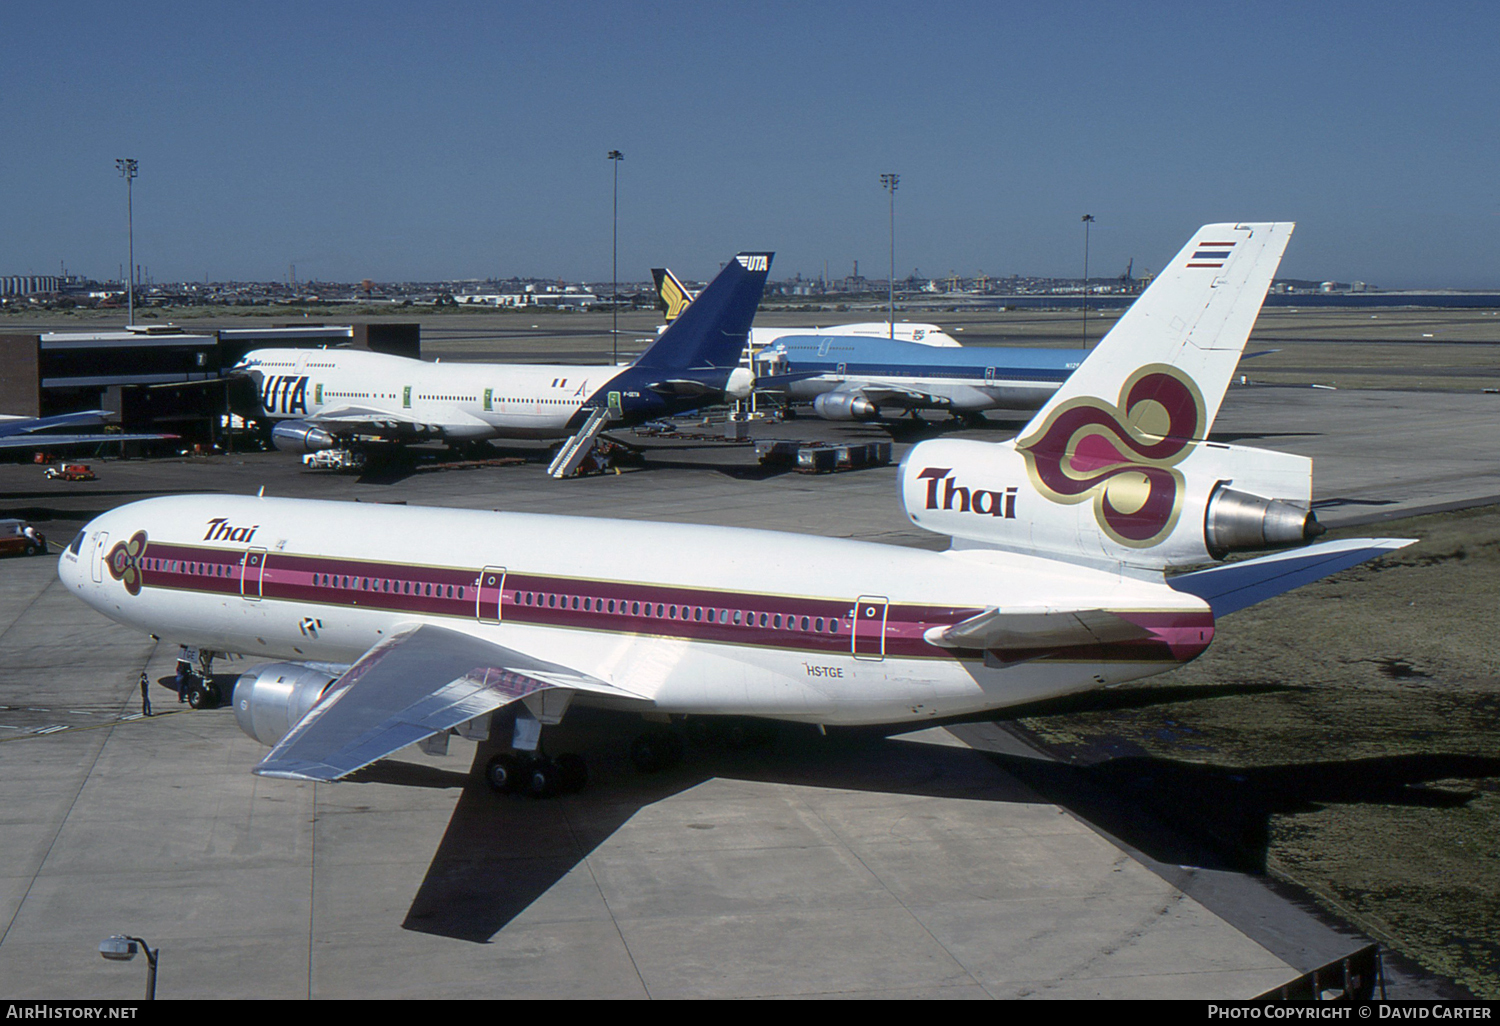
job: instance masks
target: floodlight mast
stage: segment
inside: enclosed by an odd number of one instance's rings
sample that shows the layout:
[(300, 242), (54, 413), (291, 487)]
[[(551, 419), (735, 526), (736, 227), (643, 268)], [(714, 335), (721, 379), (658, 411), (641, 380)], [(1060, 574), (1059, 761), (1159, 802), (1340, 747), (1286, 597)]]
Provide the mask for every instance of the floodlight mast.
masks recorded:
[(153, 950), (144, 938), (115, 934), (100, 942), (99, 949), (101, 956), (108, 960), (127, 961), (133, 960), (137, 952), (137, 944), (144, 951), (148, 964), (146, 1000), (155, 1000), (157, 970), (157, 962), (160, 952), (159, 948)]
[(1084, 214), (1081, 219), (1085, 227), (1085, 243), (1083, 289), (1083, 338), (1082, 343), (1085, 349), (1088, 345), (1087, 332), (1088, 264), (1089, 242), (1089, 232), (1091, 224), (1095, 222), (1095, 217), (1090, 214)]
[(618, 150), (611, 150), (607, 155), (613, 166), (613, 221), (612, 244), (612, 365), (618, 365), (617, 346), (618, 342), (617, 254), (618, 224), (618, 172), (619, 164), (623, 159), (623, 153)]
[(128, 325), (133, 325), (133, 288), (135, 272), (135, 265), (133, 257), (133, 181), (138, 173), (138, 160), (131, 158), (120, 158), (115, 160), (120, 176), (127, 180), (127, 206), (129, 255), (128, 276)]
[(899, 183), (899, 174), (886, 173), (880, 176), (881, 185), (890, 193), (890, 272), (889, 287), (890, 339), (894, 341), (894, 275), (895, 269), (894, 250), (894, 196)]

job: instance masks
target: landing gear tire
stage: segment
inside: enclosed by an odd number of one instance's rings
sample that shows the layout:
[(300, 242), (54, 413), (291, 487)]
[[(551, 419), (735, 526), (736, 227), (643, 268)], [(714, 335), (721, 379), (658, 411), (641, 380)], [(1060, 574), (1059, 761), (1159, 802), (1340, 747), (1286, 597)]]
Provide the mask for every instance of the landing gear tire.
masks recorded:
[(522, 760), (513, 754), (508, 752), (498, 754), (489, 760), (484, 773), (486, 781), (493, 790), (500, 793), (513, 793), (519, 790), (523, 777), (523, 767)]
[(671, 730), (661, 729), (648, 731), (635, 739), (632, 743), (630, 753), (635, 768), (641, 773), (655, 773), (671, 768), (680, 762), (683, 754), (683, 745), (679, 736)]
[(221, 703), (221, 695), (216, 685), (211, 682), (196, 681), (190, 687), (188, 695), (188, 704), (195, 710), (217, 709)]
[(534, 798), (547, 798), (558, 794), (561, 774), (551, 759), (537, 759), (532, 762), (525, 772), (524, 777), (526, 793)]

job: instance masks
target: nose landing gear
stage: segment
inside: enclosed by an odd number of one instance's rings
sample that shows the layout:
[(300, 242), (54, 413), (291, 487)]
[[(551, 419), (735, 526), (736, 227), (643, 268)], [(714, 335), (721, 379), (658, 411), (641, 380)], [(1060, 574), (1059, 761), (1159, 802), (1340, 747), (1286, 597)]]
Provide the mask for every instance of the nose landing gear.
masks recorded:
[(176, 683), (180, 701), (186, 701), (194, 710), (219, 708), (227, 696), (215, 682), (212, 669), (215, 653), (208, 650), (200, 650), (187, 646), (181, 646), (176, 668)]

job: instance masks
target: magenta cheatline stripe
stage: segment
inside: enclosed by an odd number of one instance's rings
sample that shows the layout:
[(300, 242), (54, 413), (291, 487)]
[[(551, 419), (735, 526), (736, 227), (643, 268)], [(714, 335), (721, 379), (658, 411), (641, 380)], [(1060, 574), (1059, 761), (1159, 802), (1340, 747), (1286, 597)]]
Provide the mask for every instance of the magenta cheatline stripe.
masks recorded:
[[(139, 557), (144, 587), (221, 594), (322, 605), (607, 632), (654, 635), (699, 641), (782, 648), (826, 654), (850, 653), (855, 600), (770, 595), (505, 572), (502, 587), (485, 583), (480, 570), (457, 567), (424, 566), (149, 542)], [(1067, 659), (1094, 658), (1104, 661), (1186, 661), (1204, 650), (1214, 631), (1212, 613), (1128, 613), (1123, 617), (1152, 632), (1150, 639), (1067, 650)], [(975, 658), (982, 652), (940, 649), (924, 641), (929, 628), (956, 624), (983, 611), (982, 607), (889, 604), (884, 611), (884, 653), (888, 656)], [(881, 633), (861, 624), (858, 653), (879, 653)], [(1016, 651), (1006, 657), (1044, 656)]]

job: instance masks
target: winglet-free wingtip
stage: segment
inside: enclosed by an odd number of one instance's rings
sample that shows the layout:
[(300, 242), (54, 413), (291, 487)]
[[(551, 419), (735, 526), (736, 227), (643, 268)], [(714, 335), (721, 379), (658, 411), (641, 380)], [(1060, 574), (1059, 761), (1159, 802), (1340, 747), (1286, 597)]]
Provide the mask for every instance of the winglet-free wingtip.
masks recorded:
[(1209, 604), (1216, 619), (1333, 574), (1414, 544), (1417, 539), (1381, 538), (1357, 538), (1317, 543), (1306, 547), (1167, 578), (1167, 583), (1177, 591), (1195, 595)]

